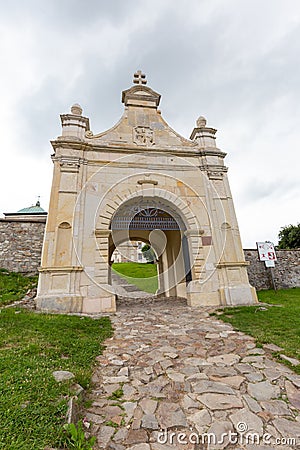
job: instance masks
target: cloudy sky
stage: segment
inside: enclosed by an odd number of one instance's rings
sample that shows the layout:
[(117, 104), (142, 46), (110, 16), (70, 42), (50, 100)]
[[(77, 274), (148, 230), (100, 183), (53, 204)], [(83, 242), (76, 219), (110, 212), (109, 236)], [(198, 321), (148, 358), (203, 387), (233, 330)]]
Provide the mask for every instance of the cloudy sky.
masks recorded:
[(207, 118), (208, 125), (218, 129), (218, 146), (228, 154), (225, 162), (229, 167), (229, 176), (244, 247), (254, 247), (257, 240), (276, 241), (280, 226), (299, 222), (300, 116), (300, 0), (24, 0), (0, 0), (0, 78), (1, 161), (0, 176), (0, 212), (12, 212), (34, 203), (40, 194), (43, 208), (47, 209), (52, 178), (51, 146), (49, 141), (60, 135), (59, 114), (68, 112), (74, 102), (80, 103), (94, 133), (110, 128), (122, 115), (121, 91), (131, 86), (133, 73), (140, 68), (147, 74), (148, 85), (162, 95), (160, 110), (170, 126), (187, 138), (201, 114)]

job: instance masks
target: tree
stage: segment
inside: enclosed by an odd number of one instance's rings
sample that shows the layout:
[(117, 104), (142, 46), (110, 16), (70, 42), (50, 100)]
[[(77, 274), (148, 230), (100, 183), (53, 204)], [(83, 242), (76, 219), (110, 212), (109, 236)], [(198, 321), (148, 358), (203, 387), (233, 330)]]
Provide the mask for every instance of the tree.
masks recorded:
[(279, 237), (279, 241), (278, 248), (283, 249), (293, 249), (300, 248), (300, 223), (297, 225), (291, 225), (285, 226), (280, 229), (278, 237)]
[(156, 259), (155, 253), (151, 246), (149, 244), (145, 244), (142, 248), (141, 251), (142, 251), (144, 256), (149, 263), (154, 263), (154, 262)]

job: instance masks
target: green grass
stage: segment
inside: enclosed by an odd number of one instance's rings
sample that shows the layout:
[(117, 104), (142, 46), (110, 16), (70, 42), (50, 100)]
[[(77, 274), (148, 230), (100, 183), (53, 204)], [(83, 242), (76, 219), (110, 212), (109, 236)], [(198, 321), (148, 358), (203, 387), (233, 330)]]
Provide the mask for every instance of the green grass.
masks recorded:
[[(278, 306), (267, 306), (267, 310), (260, 310), (261, 305), (230, 308), (226, 308), (219, 317), (224, 321), (232, 324), (234, 328), (244, 332), (256, 338), (257, 344), (260, 345), (267, 343), (273, 343), (285, 349), (282, 353), (300, 360), (300, 288), (292, 288), (294, 289), (280, 290), (276, 292), (271, 290), (258, 292), (259, 301), (265, 303)], [(294, 367), (295, 372), (300, 373), (300, 366)]]
[(111, 335), (111, 326), (108, 318), (102, 318), (97, 320), (72, 316), (39, 314), (15, 308), (8, 308), (0, 310), (0, 381), (1, 385), (0, 414), (0, 448), (7, 450), (35, 450), (44, 449), (46, 445), (61, 447), (62, 427), (64, 423), (71, 382), (57, 383), (52, 375), (53, 370), (68, 370), (74, 373), (75, 377), (72, 381), (80, 384), (88, 389), (96, 356), (100, 354), (102, 349), (101, 342)]
[(158, 288), (157, 266), (156, 264), (134, 263), (129, 263), (115, 263), (112, 265), (112, 269), (125, 279), (128, 283), (136, 285), (139, 289), (149, 293), (155, 293)]
[(31, 277), (25, 277), (19, 273), (9, 272), (4, 269), (0, 269), (0, 306), (8, 304), (16, 300), (20, 300), (26, 293), (29, 289), (36, 287), (37, 283), (37, 276)]

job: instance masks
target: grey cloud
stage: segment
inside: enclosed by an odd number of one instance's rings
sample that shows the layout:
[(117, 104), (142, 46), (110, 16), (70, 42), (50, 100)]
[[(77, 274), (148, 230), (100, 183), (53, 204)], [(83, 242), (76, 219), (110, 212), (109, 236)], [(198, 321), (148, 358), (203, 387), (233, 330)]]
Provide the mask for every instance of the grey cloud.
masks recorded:
[[(297, 28), (287, 33), (284, 39), (267, 54), (258, 54), (255, 59), (247, 58), (247, 51), (235, 41), (239, 38), (230, 28), (230, 23), (228, 19), (234, 8), (234, 1), (229, 8), (216, 10), (210, 21), (204, 23), (190, 22), (187, 17), (178, 16), (176, 5), (161, 13), (158, 20), (149, 27), (132, 34), (130, 27), (125, 31), (128, 44), (116, 63), (108, 67), (104, 65), (100, 54), (87, 48), (85, 53), (79, 55), (83, 72), (72, 89), (66, 93), (58, 71), (56, 79), (48, 79), (34, 96), (26, 98), (26, 106), (31, 105), (31, 114), (27, 115), (28, 122), (26, 127), (29, 133), (33, 118), (41, 121), (39, 110), (51, 92), (52, 106), (48, 108), (49, 116), (57, 115), (75, 101), (80, 102), (92, 119), (92, 127), (104, 129), (112, 125), (122, 113), (120, 98), (121, 91), (130, 85), (133, 71), (141, 67), (148, 75), (149, 85), (163, 94), (162, 107), (171, 122), (187, 124), (182, 131), (186, 134), (190, 132), (197, 117), (201, 114), (206, 115), (213, 126), (219, 126), (228, 120), (242, 117), (252, 123), (257, 115), (267, 114), (268, 105), (278, 96), (288, 93), (295, 88), (295, 83), (299, 80), (297, 68), (294, 73), (287, 73), (286, 66), (293, 65), (294, 55), (299, 52), (300, 41), (297, 37)], [(74, 27), (74, 46), (78, 40), (77, 27), (88, 27), (89, 21), (101, 18), (113, 22), (121, 17), (127, 18), (135, 14), (134, 2), (103, 2), (91, 1), (86, 3), (64, 1), (58, 4), (56, 1), (45, 4), (39, 3), (36, 13), (38, 19), (47, 17), (50, 26), (58, 29), (58, 34), (53, 43), (53, 50), (63, 43), (65, 20)], [(245, 22), (243, 32), (244, 42), (250, 39), (254, 26)], [(240, 54), (244, 59), (244, 69), (240, 71)], [(45, 123), (39, 126), (40, 133), (45, 132)], [(241, 20), (245, 20), (241, 10)], [(33, 133), (37, 138), (37, 129)], [(230, 51), (234, 45), (234, 52)]]
[[(133, 72), (139, 68), (146, 72), (149, 86), (162, 94), (161, 108), (164, 117), (179, 132), (188, 137), (198, 115), (207, 116), (209, 125), (219, 129), (218, 137), (221, 148), (229, 153), (226, 163), (230, 166), (230, 179), (237, 193), (236, 204), (253, 206), (257, 202), (283, 202), (295, 193), (298, 142), (295, 129), (300, 118), (300, 92), (299, 87), (300, 67), (296, 60), (300, 50), (299, 1), (264, 0), (263, 5), (259, 0), (229, 1), (149, 1), (144, 0), (86, 1), (58, 1), (44, 2), (29, 0), (26, 2), (8, 2), (0, 20), (13, 24), (16, 17), (24, 15), (37, 35), (35, 59), (45, 61), (36, 76), (44, 79), (36, 90), (24, 95), (17, 107), (15, 126), (25, 151), (36, 155), (51, 150), (48, 141), (60, 133), (59, 113), (66, 113), (74, 102), (79, 102), (90, 119), (93, 131), (100, 132), (112, 126), (122, 115), (121, 92), (131, 85)], [(259, 160), (270, 163), (276, 182), (261, 183), (259, 176), (253, 175)], [(63, 69), (55, 59), (50, 68), (47, 64), (47, 53), (60, 56), (57, 61), (64, 59), (68, 62)], [(292, 164), (284, 170), (291, 172), (290, 180), (282, 178), (282, 162), (288, 156)], [(116, 55), (110, 53), (112, 39), (118, 43)], [(203, 18), (200, 10), (206, 10), (208, 5), (212, 12)], [(110, 32), (106, 35), (101, 34), (107, 24)], [(148, 7), (147, 16), (143, 17), (144, 5)], [(135, 24), (146, 17), (142, 27)], [(278, 35), (276, 27), (280, 25), (282, 33)], [(100, 46), (100, 39), (105, 40), (104, 48)], [(72, 84), (67, 80), (72, 77)]]
[(284, 201), (287, 193), (291, 194), (292, 193), (299, 188), (299, 184), (297, 180), (293, 180), (283, 179), (279, 177), (271, 181), (267, 180), (263, 180), (258, 177), (249, 177), (246, 185), (240, 195), (240, 200), (245, 203), (256, 201), (274, 200), (279, 203), (280, 201)]
[[(294, 87), (299, 78), (299, 68), (287, 73), (286, 67), (294, 65), (294, 55), (300, 52), (296, 28), (286, 34), (283, 40), (268, 53), (263, 55), (259, 53), (255, 59), (247, 58), (247, 49), (243, 50), (243, 44), (251, 39), (254, 27), (250, 20), (245, 23), (245, 14), (250, 12), (240, 9), (243, 38), (239, 47), (238, 37), (229, 19), (236, 9), (235, 2), (228, 3), (229, 7), (217, 8), (210, 20), (204, 23), (188, 20), (192, 10), (187, 8), (186, 16), (177, 15), (176, 2), (167, 10), (163, 10), (158, 20), (145, 29), (132, 34), (130, 27), (125, 31), (128, 44), (116, 63), (106, 68), (96, 50), (86, 49), (85, 53), (79, 55), (83, 72), (70, 92), (66, 93), (60, 78), (58, 67), (57, 79), (48, 80), (33, 97), (27, 96), (26, 104), (31, 103), (32, 113), (27, 115), (28, 121), (27, 128), (29, 132), (31, 120), (39, 117), (38, 111), (47, 100), (51, 91), (53, 109), (50, 114), (58, 114), (75, 101), (79, 101), (91, 115), (93, 126), (105, 129), (114, 123), (123, 111), (120, 102), (120, 92), (130, 85), (132, 74), (137, 68), (142, 68), (148, 75), (149, 85), (163, 94), (162, 106), (171, 121), (190, 123), (190, 131), (198, 115), (202, 114), (207, 116), (212, 125), (222, 124), (225, 120), (240, 117), (253, 121), (256, 115), (266, 111), (270, 102), (279, 95), (288, 94)], [(57, 35), (54, 39), (52, 51), (64, 45), (63, 36), (72, 26), (74, 34), (74, 45), (80, 41), (78, 33), (82, 27), (88, 29), (91, 22), (101, 19), (114, 23), (120, 19), (127, 19), (135, 14), (135, 1), (89, 1), (85, 3), (65, 0), (61, 2), (55, 1), (46, 3), (34, 1), (29, 2), (28, 9), (34, 11), (36, 23), (40, 20), (47, 22), (44, 39), (47, 34), (47, 26), (50, 30), (57, 29)], [(244, 59), (244, 69), (240, 70), (241, 54)], [(45, 131), (41, 123), (39, 129)], [(123, 36), (118, 37), (121, 41)]]
[(59, 114), (65, 112), (65, 100), (61, 94), (64, 90), (64, 85), (57, 79), (47, 78), (38, 90), (31, 94), (29, 93), (19, 102), (18, 113), (18, 137), (23, 146), (29, 154), (40, 154), (44, 152), (51, 152), (49, 141), (60, 134), (60, 121)]
[(58, 29), (63, 29), (67, 32), (73, 31), (74, 37), (82, 28), (86, 28), (96, 21), (102, 20), (103, 21), (109, 20), (120, 21), (136, 3), (132, 0), (89, 0), (85, 1), (77, 0), (52, 0), (47, 2), (38, 0), (28, 0), (25, 2), (20, 2), (17, 0), (11, 0), (5, 3), (5, 7), (2, 8), (1, 15), (9, 21), (22, 16), (26, 20), (30, 20), (46, 25), (47, 28)]

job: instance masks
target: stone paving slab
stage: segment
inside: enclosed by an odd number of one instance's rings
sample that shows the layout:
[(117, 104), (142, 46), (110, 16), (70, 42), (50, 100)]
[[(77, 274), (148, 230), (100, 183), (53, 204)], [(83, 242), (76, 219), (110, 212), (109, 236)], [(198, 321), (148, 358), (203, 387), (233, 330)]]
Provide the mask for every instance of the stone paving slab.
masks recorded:
[(266, 350), (256, 348), (253, 337), (234, 331), (232, 327), (210, 316), (208, 308), (189, 308), (181, 299), (162, 300), (147, 304), (127, 302), (115, 315), (111, 315), (115, 335), (106, 341), (106, 351), (97, 358), (98, 364), (93, 376), (93, 389), (89, 396), (92, 405), (85, 411), (85, 420), (92, 425), (86, 432), (97, 437), (96, 449), (125, 450), (157, 450), (180, 449), (192, 450), (211, 449), (295, 449), (300, 447), (300, 377), (286, 367), (274, 361)]

